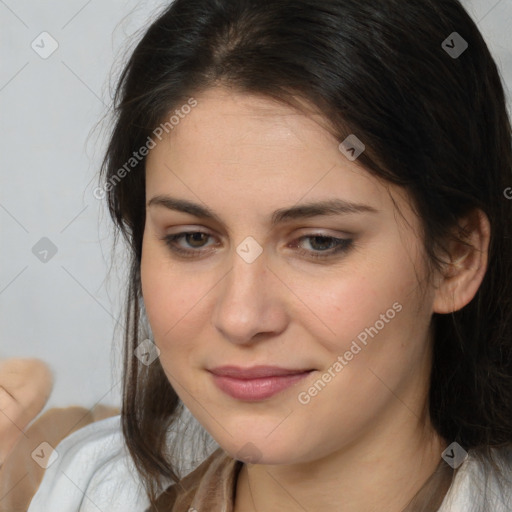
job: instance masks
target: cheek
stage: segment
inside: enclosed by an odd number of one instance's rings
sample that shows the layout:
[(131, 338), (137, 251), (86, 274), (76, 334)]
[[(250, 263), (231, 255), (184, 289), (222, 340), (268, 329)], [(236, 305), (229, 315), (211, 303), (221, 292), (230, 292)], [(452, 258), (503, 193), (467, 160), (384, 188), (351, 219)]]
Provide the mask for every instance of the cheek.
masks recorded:
[(349, 270), (342, 269), (320, 279), (313, 277), (306, 279), (296, 278), (292, 291), (299, 300), (301, 310), (294, 313), (296, 321), (302, 322), (304, 327), (331, 353), (342, 353), (350, 349), (352, 341), (358, 338), (364, 343), (378, 333), (382, 338), (386, 332), (395, 331), (395, 335), (402, 330), (421, 307), (423, 303), (419, 294), (416, 274), (413, 267), (399, 262), (404, 261), (397, 257), (385, 257), (386, 261), (367, 261), (351, 266)]
[(206, 318), (207, 296), (212, 285), (207, 282), (206, 276), (202, 276), (196, 272), (184, 270), (183, 266), (174, 265), (163, 249), (155, 242), (144, 240), (141, 263), (141, 285), (145, 308), (154, 338), (155, 343), (161, 351), (161, 360), (165, 367), (167, 361), (173, 361), (175, 354), (193, 350), (193, 340), (197, 338)]
[[(198, 324), (190, 321), (200, 308), (200, 303), (196, 292), (187, 294), (187, 290), (194, 290), (193, 285), (188, 278), (175, 272), (167, 265), (158, 263), (157, 258), (143, 257), (141, 265), (141, 280), (143, 297), (147, 315), (153, 336), (153, 341), (160, 350), (160, 362), (168, 380), (177, 393), (181, 394), (183, 384), (188, 395), (200, 396), (200, 391), (194, 381), (188, 378), (189, 371), (194, 363), (193, 356), (194, 345), (193, 340), (198, 338)], [(186, 395), (181, 397), (186, 401)]]
[[(141, 268), (142, 293), (149, 322), (157, 344), (162, 345), (171, 338), (174, 332), (183, 328), (187, 323), (187, 316), (190, 312), (195, 294), (187, 294), (188, 287), (184, 287), (183, 278), (165, 268), (159, 269), (158, 265), (153, 263), (145, 265), (143, 260)], [(191, 287), (193, 283), (188, 283)]]
[(309, 281), (296, 286), (294, 292), (297, 297), (303, 297), (303, 302), (309, 306), (303, 313), (297, 313), (296, 320), (303, 322), (304, 329), (331, 354), (340, 354), (349, 349), (351, 340), (362, 330), (375, 315), (381, 304), (371, 281), (364, 277), (351, 276), (329, 280), (323, 287), (316, 281)]

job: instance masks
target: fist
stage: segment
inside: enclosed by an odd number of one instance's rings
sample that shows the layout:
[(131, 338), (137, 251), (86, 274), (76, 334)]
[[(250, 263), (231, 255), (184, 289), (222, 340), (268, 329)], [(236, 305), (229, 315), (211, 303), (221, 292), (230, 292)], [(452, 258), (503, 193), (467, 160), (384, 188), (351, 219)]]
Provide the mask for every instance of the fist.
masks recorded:
[(23, 434), (23, 430), (38, 414), (42, 410), (48, 399), (53, 386), (53, 377), (49, 368), (43, 361), (36, 359), (0, 359), (0, 466)]

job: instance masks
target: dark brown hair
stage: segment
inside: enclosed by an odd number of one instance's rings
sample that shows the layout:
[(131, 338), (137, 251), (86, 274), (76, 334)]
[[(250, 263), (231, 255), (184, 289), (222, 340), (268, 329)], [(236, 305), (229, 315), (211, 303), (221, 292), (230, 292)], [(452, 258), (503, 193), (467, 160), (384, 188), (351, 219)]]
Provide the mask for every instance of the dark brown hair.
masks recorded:
[[(305, 100), (321, 112), (340, 142), (353, 132), (367, 145), (358, 161), (370, 172), (407, 190), (423, 223), (425, 252), (433, 266), (439, 264), (437, 249), (462, 217), (477, 208), (488, 216), (492, 230), (487, 273), (474, 299), (457, 313), (433, 316), (434, 340), (429, 409), (434, 426), (442, 437), (470, 449), (487, 451), (490, 447), (511, 445), (512, 433), (512, 203), (503, 193), (512, 183), (511, 131), (502, 83), (495, 63), (475, 23), (457, 0), (175, 0), (149, 27), (134, 50), (120, 78), (115, 97), (115, 123), (101, 172), (105, 183), (109, 183), (137, 149), (145, 145), (155, 128), (191, 97), (219, 84), (243, 93), (263, 95), (297, 107), (297, 98)], [(176, 460), (165, 436), (180, 414), (181, 403), (158, 362), (146, 367), (132, 353), (143, 338), (140, 322), (144, 317), (140, 277), (141, 248), (145, 219), (145, 176), (143, 158), (108, 190), (108, 205), (113, 220), (129, 245), (131, 266), (128, 284), (126, 317), (122, 424), (127, 446), (143, 479), (153, 505), (161, 478), (177, 480)], [(443, 42), (456, 31), (469, 45), (461, 55), (449, 54)]]

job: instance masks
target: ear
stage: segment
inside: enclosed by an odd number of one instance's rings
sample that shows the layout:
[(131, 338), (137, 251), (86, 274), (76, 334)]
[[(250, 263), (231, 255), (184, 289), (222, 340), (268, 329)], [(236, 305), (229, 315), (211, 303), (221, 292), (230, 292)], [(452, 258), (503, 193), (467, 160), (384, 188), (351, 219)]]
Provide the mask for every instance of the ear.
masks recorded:
[(488, 218), (483, 211), (476, 209), (460, 220), (458, 228), (458, 240), (452, 239), (448, 242), (447, 248), (449, 260), (445, 265), (444, 270), (438, 278), (433, 307), (433, 312), (444, 314), (451, 313), (461, 309), (471, 301), (477, 292), (483, 280), (487, 267), (491, 228)]

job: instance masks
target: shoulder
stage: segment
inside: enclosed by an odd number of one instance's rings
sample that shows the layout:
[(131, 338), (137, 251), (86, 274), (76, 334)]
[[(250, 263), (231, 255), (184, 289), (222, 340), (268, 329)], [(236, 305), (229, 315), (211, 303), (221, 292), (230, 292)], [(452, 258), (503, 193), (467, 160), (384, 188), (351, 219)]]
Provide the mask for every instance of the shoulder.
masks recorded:
[(479, 512), (483, 510), (491, 510), (495, 512), (510, 512), (510, 503), (512, 503), (512, 446), (498, 448), (492, 448), (491, 453), (498, 470), (497, 472), (490, 458), (483, 452), (471, 451), (462, 465), (458, 468), (451, 486), (438, 512)]
[(95, 422), (75, 432), (60, 442), (55, 448), (55, 452), (49, 458), (49, 463), (40, 486), (33, 498), (28, 512), (41, 512), (49, 510), (58, 510), (62, 512), (85, 512), (101, 510), (107, 510), (111, 512), (131, 510), (143, 510), (148, 504), (143, 487), (124, 444), (119, 415)]

